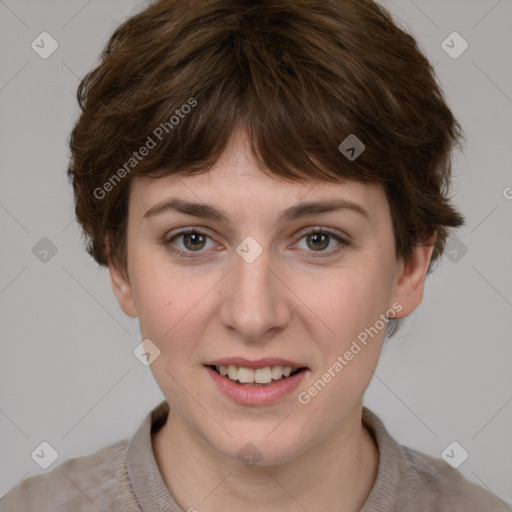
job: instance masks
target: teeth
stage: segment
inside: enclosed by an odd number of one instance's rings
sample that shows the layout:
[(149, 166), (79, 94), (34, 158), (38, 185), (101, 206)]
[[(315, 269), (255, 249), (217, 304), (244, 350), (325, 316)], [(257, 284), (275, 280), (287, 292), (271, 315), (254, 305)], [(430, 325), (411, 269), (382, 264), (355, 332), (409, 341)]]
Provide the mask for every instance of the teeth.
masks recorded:
[(281, 366), (275, 366), (271, 368), (272, 379), (274, 379), (276, 380), (281, 378), (283, 374), (283, 367)]
[(223, 376), (227, 376), (230, 380), (237, 381), (241, 383), (249, 383), (268, 384), (273, 381), (282, 379), (284, 377), (289, 377), (295, 369), (291, 367), (274, 366), (255, 369), (242, 367), (238, 367), (234, 365), (221, 365), (216, 367), (217, 371)]
[(272, 374), (271, 367), (265, 367), (258, 369), (254, 370), (254, 382), (259, 383), (267, 383), (271, 382), (272, 378)]
[(255, 378), (255, 373), (253, 369), (240, 367), (239, 369), (238, 367), (238, 379), (240, 383), (250, 383), (254, 382)]
[(230, 380), (237, 380), (238, 376), (238, 367), (237, 367), (233, 365), (229, 365), (227, 368), (227, 374)]

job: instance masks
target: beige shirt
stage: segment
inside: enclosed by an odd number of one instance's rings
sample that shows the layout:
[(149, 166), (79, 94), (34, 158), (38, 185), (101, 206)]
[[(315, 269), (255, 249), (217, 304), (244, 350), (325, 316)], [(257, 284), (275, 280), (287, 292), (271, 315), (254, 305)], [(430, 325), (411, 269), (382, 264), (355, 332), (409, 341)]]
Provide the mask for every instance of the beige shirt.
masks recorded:
[[(153, 512), (170, 511), (175, 512), (201, 511), (201, 503), (187, 505), (184, 511), (176, 502), (164, 482), (156, 461), (152, 447), (151, 433), (156, 431), (165, 423), (170, 408), (165, 400), (150, 412), (132, 439), (118, 442), (90, 455), (68, 460), (47, 473), (27, 478), (0, 500), (0, 512), (105, 512), (109, 511), (130, 512)], [(506, 504), (489, 492), (465, 479), (459, 471), (453, 469), (442, 460), (434, 458), (398, 444), (391, 437), (378, 417), (364, 406), (362, 420), (377, 443), (380, 455), (376, 480), (361, 512), (506, 512)]]

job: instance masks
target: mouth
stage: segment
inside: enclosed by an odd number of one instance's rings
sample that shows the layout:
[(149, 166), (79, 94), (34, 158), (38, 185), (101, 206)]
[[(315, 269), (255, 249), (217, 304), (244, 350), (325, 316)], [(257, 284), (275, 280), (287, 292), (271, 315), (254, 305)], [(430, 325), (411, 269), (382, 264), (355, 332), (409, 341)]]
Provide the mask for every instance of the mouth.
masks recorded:
[(308, 367), (301, 362), (294, 361), (277, 357), (266, 357), (255, 360), (237, 356), (233, 356), (215, 360), (206, 361), (203, 366), (217, 390), (232, 402), (246, 406), (263, 406), (280, 403), (289, 399), (311, 371)]
[(270, 367), (270, 365), (258, 368), (252, 368), (230, 364), (228, 365), (204, 365), (213, 370), (219, 375), (236, 384), (254, 387), (263, 387), (270, 386), (277, 382), (283, 381), (295, 375), (308, 369), (307, 367), (298, 367), (275, 365)]

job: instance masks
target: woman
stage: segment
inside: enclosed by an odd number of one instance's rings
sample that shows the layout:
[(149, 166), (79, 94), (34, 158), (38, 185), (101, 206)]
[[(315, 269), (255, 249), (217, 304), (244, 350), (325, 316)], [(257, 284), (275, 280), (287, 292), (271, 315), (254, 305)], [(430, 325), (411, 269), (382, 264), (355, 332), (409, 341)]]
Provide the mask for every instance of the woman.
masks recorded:
[(87, 457), (67, 461), (47, 474), (26, 479), (0, 502), (0, 510), (192, 510), (381, 511), (490, 511), (504, 505), (492, 494), (470, 482), (445, 462), (396, 444), (376, 415), (361, 404), (385, 341), (422, 301), (424, 280), (443, 251), (449, 229), (461, 226), (464, 220), (448, 200), (451, 152), (462, 131), (445, 102), (430, 65), (412, 37), (397, 27), (385, 10), (370, 0), (274, 0), (250, 2), (222, 0), (161, 0), (124, 22), (113, 34), (98, 66), (81, 82), (78, 97), (83, 112), (72, 133), (69, 173), (75, 191), (76, 213), (88, 241), (88, 252), (110, 271), (113, 290), (125, 314), (139, 319), (143, 344), (139, 355), (149, 364), (166, 400), (150, 413), (132, 440), (117, 443)]

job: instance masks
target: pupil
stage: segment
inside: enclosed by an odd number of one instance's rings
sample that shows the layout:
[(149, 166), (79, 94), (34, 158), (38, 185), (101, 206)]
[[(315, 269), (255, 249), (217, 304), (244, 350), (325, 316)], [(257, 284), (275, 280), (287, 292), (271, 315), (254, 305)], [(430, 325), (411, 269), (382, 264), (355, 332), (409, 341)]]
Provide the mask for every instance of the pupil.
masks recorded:
[[(318, 233), (311, 235), (311, 236), (314, 241), (313, 244), (314, 247), (323, 249), (323, 248), (327, 247), (328, 243), (326, 245), (325, 241), (328, 239), (327, 235), (319, 233)], [(319, 245), (315, 242), (320, 240), (317, 237), (323, 238), (323, 242), (325, 242), (321, 245)]]
[[(203, 245), (204, 244), (204, 240), (199, 240), (204, 236), (197, 233), (190, 233), (185, 235), (185, 244), (188, 248), (193, 250), (194, 249), (202, 248), (202, 245), (201, 247), (197, 247), (198, 242), (200, 245), (202, 241)], [(192, 241), (191, 246), (190, 248), (189, 246), (188, 241)]]

